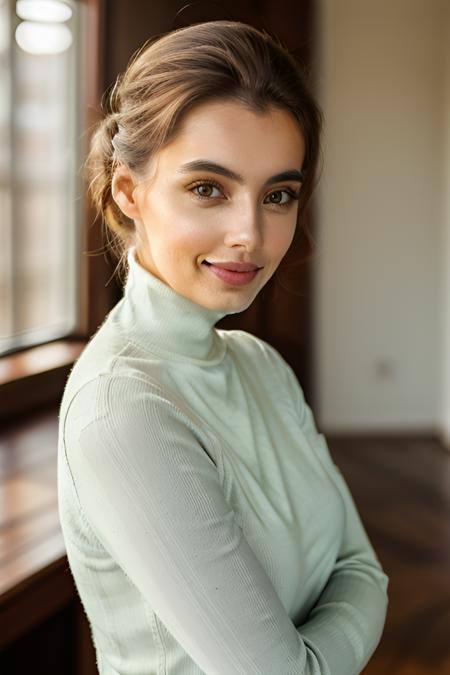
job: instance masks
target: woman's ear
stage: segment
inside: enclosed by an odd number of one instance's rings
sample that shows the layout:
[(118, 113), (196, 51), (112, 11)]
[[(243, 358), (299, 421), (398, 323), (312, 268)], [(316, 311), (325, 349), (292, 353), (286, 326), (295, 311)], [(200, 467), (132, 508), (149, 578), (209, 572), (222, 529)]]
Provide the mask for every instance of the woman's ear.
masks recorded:
[(124, 214), (134, 220), (140, 219), (140, 211), (135, 196), (135, 188), (136, 186), (130, 171), (125, 165), (118, 165), (114, 171), (111, 186), (111, 193), (114, 200)]

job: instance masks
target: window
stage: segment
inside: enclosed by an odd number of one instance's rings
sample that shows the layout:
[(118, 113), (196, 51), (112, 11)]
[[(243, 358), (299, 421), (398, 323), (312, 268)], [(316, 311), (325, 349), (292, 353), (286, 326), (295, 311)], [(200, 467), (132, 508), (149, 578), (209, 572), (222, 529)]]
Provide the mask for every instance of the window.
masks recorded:
[(16, 421), (34, 409), (58, 405), (72, 364), (113, 305), (120, 299), (120, 287), (113, 282), (114, 266), (105, 254), (104, 232), (85, 198), (86, 189), (79, 172), (88, 148), (90, 129), (100, 116), (100, 97), (106, 86), (102, 76), (106, 1), (99, 0), (0, 0), (0, 424)]
[(49, 0), (0, 0), (0, 356), (68, 335), (73, 331), (78, 319), (77, 274), (80, 244), (78, 228), (80, 203), (78, 174), (80, 160), (78, 139), (80, 135), (78, 107), (78, 36), (79, 6), (77, 2)]

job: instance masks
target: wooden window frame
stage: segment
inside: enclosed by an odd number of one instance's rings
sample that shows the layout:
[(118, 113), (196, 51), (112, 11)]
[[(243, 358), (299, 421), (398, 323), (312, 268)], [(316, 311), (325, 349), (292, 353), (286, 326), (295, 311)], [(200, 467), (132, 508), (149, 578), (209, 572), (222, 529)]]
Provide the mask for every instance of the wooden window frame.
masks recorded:
[[(47, 342), (0, 357), (0, 422), (10, 422), (35, 409), (50, 405), (57, 405), (61, 398), (68, 374), (74, 362), (117, 299), (118, 287), (111, 278), (111, 269), (104, 254), (105, 248), (104, 231), (86, 199), (82, 210), (81, 237), (78, 261), (80, 271), (78, 323), (74, 330), (64, 338)], [(89, 131), (100, 116), (100, 102), (105, 83), (104, 67), (105, 11), (106, 0), (79, 0), (84, 13), (83, 57), (80, 76), (83, 100), (80, 112), (81, 119), (80, 128), (81, 158), (86, 156), (89, 140)]]

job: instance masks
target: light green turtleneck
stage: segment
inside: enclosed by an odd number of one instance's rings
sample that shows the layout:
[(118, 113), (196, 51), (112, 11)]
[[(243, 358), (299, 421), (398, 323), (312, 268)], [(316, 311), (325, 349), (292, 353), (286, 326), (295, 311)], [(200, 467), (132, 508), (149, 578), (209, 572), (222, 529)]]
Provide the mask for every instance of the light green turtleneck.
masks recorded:
[(385, 622), (388, 580), (367, 537), (345, 481), (330, 456), (324, 435), (317, 432), (310, 409), (292, 371), (274, 348), (244, 331), (221, 331), (213, 326), (224, 315), (199, 306), (176, 293), (138, 264), (133, 247), (128, 253), (129, 271), (123, 298), (111, 311), (74, 366), (67, 382), (60, 410), (58, 471), (59, 509), (69, 563), (90, 623), (101, 675), (358, 675), (378, 644)]

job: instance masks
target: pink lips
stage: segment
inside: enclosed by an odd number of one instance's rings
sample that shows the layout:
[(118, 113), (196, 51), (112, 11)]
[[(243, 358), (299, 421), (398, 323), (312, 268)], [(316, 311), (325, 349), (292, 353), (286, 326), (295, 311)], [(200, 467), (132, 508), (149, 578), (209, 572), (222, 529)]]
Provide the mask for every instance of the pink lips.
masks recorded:
[(232, 285), (238, 286), (247, 284), (254, 279), (260, 268), (254, 264), (241, 262), (232, 262), (234, 261), (212, 263), (205, 261), (209, 270), (222, 280)]
[(218, 267), (232, 271), (241, 272), (247, 272), (257, 270), (258, 266), (250, 263), (238, 262), (234, 262), (230, 261), (231, 262), (215, 262), (209, 263), (217, 267)]

